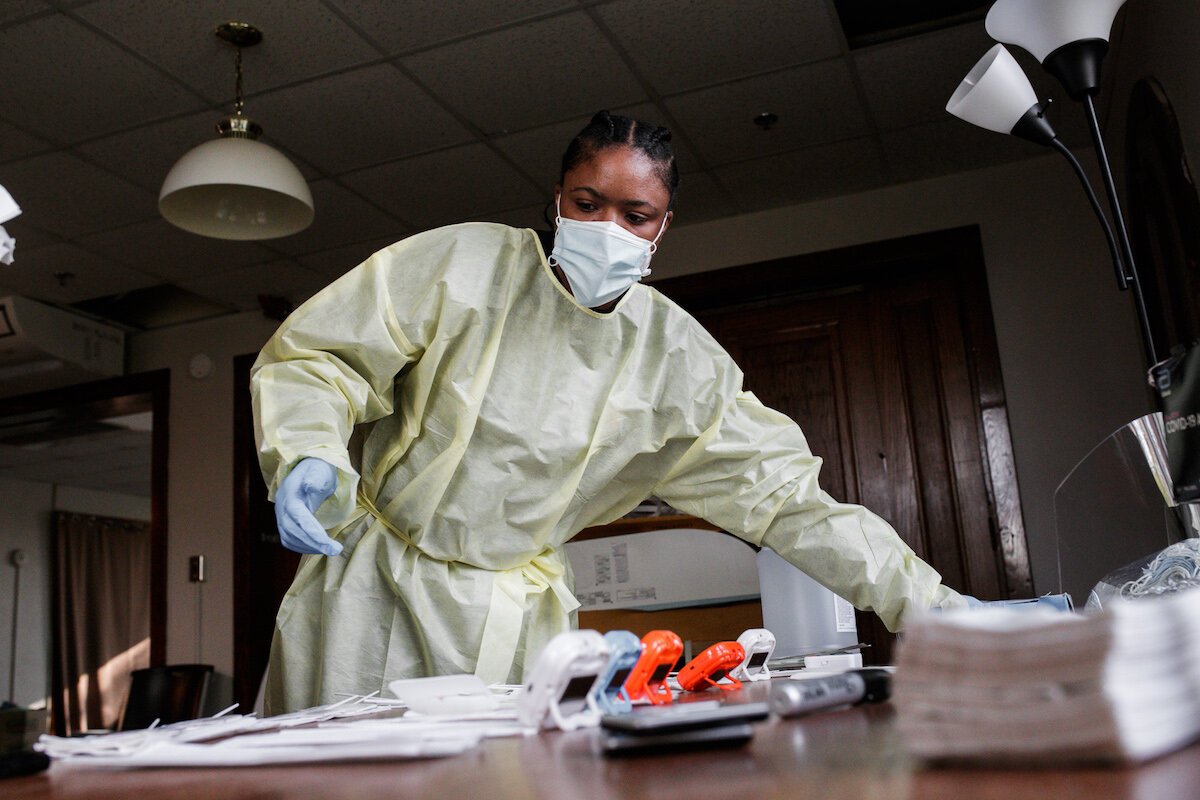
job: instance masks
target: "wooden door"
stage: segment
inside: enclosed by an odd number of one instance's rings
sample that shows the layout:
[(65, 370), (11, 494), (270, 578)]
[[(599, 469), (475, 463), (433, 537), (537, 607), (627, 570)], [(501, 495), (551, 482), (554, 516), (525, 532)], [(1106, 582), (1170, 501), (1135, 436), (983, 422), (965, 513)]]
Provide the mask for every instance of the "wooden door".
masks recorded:
[[(1003, 404), (981, 260), (962, 257), (972, 252), (971, 237), (955, 234), (835, 253), (741, 268), (737, 281), (759, 295), (751, 303), (729, 306), (740, 298), (723, 275), (696, 276), (662, 288), (687, 306), (733, 356), (745, 372), (747, 389), (800, 424), (813, 452), (824, 459), (820, 485), (836, 498), (864, 505), (890, 522), (917, 554), (941, 573), (944, 583), (960, 591), (988, 599), (1027, 595), (1031, 589)], [(873, 614), (858, 614), (860, 638), (873, 646), (864, 657), (871, 663), (890, 663), (892, 638)]]

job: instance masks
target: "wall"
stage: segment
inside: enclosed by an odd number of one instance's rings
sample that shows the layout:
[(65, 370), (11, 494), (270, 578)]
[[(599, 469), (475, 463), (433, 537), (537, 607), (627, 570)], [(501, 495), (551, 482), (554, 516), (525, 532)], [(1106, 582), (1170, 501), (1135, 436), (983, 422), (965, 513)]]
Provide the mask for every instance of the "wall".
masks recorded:
[[(233, 500), (233, 357), (259, 351), (277, 325), (257, 313), (244, 313), (134, 336), (130, 343), (130, 372), (170, 368), (170, 413), (167, 582), (168, 604), (167, 663), (212, 663), (218, 674), (210, 691), (210, 705), (224, 707), (232, 694), (233, 648), (232, 636), (233, 602), (232, 553)], [(208, 580), (202, 584), (188, 582), (188, 558), (199, 554), (206, 555)], [(206, 354), (215, 365), (208, 376), (194, 379), (189, 372), (189, 362), (198, 353)]]
[[(51, 682), (51, 522), (53, 510), (150, 521), (149, 499), (67, 487), (55, 487), (49, 484), (0, 479), (0, 555), (4, 556), (0, 568), (0, 654), (0, 699), (11, 699), (22, 705), (40, 706), (49, 695)], [(15, 571), (8, 558), (13, 549), (23, 550), (28, 559), (21, 569), (19, 587), (20, 592), (16, 647), (16, 676), (13, 697), (7, 698), (10, 672)]]

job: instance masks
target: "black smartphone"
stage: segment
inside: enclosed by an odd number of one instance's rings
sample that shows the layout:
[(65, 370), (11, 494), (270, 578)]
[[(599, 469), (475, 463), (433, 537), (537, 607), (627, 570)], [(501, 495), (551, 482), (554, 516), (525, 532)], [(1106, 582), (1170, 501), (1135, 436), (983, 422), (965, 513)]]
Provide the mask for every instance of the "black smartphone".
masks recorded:
[(765, 719), (769, 713), (769, 706), (767, 702), (721, 704), (702, 702), (638, 708), (629, 713), (602, 716), (600, 725), (608, 730), (648, 736), (744, 723)]
[(753, 726), (745, 722), (663, 732), (656, 732), (651, 735), (606, 729), (601, 731), (600, 747), (604, 754), (610, 756), (670, 751), (689, 751), (706, 748), (742, 746), (753, 737)]

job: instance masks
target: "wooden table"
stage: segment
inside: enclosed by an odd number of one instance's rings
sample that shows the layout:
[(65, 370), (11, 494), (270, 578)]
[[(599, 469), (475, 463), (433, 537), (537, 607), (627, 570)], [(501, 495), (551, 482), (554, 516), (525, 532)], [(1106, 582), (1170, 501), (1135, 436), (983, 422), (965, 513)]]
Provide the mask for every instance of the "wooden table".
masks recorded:
[[(175, 798), (360, 800), (410, 798), (434, 800), (504, 800), (527, 797), (547, 800), (711, 798), (857, 800), (1024, 800), (1101, 800), (1105, 798), (1179, 800), (1200, 798), (1200, 744), (1139, 768), (1017, 771), (921, 768), (905, 754), (889, 704), (823, 713), (793, 720), (773, 720), (757, 725), (754, 741), (742, 748), (638, 757), (606, 758), (595, 753), (596, 730), (486, 741), (478, 748), (460, 756), (426, 761), (262, 768), (120, 771), (87, 770), (56, 765), (41, 775), (0, 781), (0, 799), (17, 800), (51, 798), (128, 799)], [(737, 700), (763, 697), (766, 685), (755, 684)]]

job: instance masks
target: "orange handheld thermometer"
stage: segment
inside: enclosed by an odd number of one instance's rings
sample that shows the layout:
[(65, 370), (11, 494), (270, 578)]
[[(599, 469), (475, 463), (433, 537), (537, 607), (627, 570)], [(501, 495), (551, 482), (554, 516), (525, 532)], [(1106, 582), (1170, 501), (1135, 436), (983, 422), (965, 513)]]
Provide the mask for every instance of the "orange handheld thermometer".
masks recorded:
[[(680, 670), (677, 679), (681, 688), (687, 691), (703, 691), (713, 686), (726, 691), (742, 688), (742, 683), (727, 673), (742, 664), (746, 657), (744, 648), (737, 642), (728, 641), (714, 644), (702, 652)], [(730, 684), (719, 684), (720, 679), (729, 677)]]
[(665, 684), (667, 675), (681, 657), (683, 650), (682, 639), (673, 632), (665, 630), (655, 630), (649, 632), (642, 638), (643, 650), (625, 683), (625, 690), (632, 701), (644, 700), (656, 705), (671, 703), (673, 698), (670, 690)]

